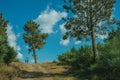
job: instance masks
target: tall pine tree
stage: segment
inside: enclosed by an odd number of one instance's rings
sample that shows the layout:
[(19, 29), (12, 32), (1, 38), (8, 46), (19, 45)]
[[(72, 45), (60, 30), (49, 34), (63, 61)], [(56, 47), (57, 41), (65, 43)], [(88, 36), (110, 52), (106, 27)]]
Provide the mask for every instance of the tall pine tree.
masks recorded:
[(24, 41), (28, 44), (30, 48), (29, 47), (29, 52), (33, 51), (33, 55), (35, 63), (37, 63), (37, 60), (36, 49), (41, 49), (45, 43), (44, 39), (45, 40), (47, 38), (48, 34), (44, 33), (42, 34), (38, 28), (39, 28), (39, 25), (36, 23), (32, 21), (27, 22), (24, 26), (24, 29), (26, 32), (23, 36)]
[(78, 39), (76, 40), (82, 40), (80, 39), (87, 38), (85, 39), (90, 40), (91, 38), (92, 42), (93, 54), (94, 61), (96, 61), (98, 58), (97, 46), (96, 41), (96, 34), (104, 34), (106, 29), (107, 29), (104, 24), (104, 26), (101, 26), (100, 22), (101, 23), (106, 22), (110, 22), (111, 25), (110, 19), (111, 21), (111, 18), (110, 17), (113, 10), (113, 5), (114, 7), (115, 0), (105, 0), (107, 1), (103, 0), (64, 0), (65, 4), (63, 7), (67, 12), (72, 12), (71, 17), (70, 17), (66, 19), (65, 18), (66, 22), (65, 27), (67, 30), (66, 34), (64, 35), (63, 39), (65, 39), (69, 37), (73, 37)]

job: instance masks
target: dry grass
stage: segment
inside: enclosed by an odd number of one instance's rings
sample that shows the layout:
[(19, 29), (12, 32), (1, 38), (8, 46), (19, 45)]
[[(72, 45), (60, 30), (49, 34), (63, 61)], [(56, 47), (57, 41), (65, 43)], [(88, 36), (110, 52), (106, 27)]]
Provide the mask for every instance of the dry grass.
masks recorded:
[(41, 66), (46, 69), (49, 73), (61, 73), (65, 72), (70, 68), (67, 66), (63, 66), (57, 64), (57, 63), (45, 62), (47, 63), (42, 63)]
[[(10, 80), (10, 76), (11, 78), (11, 80), (77, 80), (72, 76), (71, 76), (66, 73), (69, 68), (68, 66), (63, 66), (59, 65), (56, 63), (48, 62), (40, 64), (26, 64), (18, 62), (13, 62), (10, 66), (4, 65), (0, 67), (0, 80)], [(23, 71), (25, 72), (22, 72)]]
[(75, 77), (71, 76), (67, 73), (67, 71), (69, 68), (69, 66), (65, 66), (64, 64), (64, 66), (56, 64), (58, 63), (45, 62), (47, 63), (42, 63), (41, 66), (46, 69), (51, 76), (53, 80), (76, 80)]
[(1, 65), (0, 68), (0, 80), (8, 80), (12, 79), (13, 80), (17, 75), (17, 71), (14, 67), (6, 65)]

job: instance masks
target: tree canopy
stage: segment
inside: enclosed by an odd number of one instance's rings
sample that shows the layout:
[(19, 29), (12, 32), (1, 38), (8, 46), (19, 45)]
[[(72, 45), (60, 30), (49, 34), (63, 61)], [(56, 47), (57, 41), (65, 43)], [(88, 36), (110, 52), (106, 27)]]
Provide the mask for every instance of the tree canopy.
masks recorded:
[[(71, 12), (71, 17), (70, 17), (66, 19), (64, 19), (66, 22), (65, 27), (67, 30), (66, 34), (64, 35), (63, 39), (67, 39), (69, 37), (73, 37), (78, 39), (76, 40), (82, 40), (80, 39), (86, 38), (88, 40), (92, 39), (92, 44), (94, 60), (95, 62), (98, 57), (97, 47), (96, 42), (96, 34), (102, 35), (100, 34), (105, 34), (108, 27), (107, 24), (114, 24), (114, 19), (111, 19), (111, 15), (113, 10), (113, 5), (114, 7), (115, 0), (106, 0), (108, 1), (100, 0), (64, 0), (65, 4), (63, 7), (67, 12)], [(106, 24), (102, 25), (103, 23), (107, 23)], [(110, 26), (109, 27), (110, 29)]]

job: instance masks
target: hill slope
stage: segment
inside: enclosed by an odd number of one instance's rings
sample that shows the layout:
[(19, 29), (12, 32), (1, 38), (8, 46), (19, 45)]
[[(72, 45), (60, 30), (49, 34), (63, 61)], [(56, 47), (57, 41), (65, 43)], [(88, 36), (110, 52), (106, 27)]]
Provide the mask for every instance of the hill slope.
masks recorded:
[(14, 63), (10, 64), (17, 70), (17, 74), (19, 74), (12, 79), (13, 80), (75, 80), (75, 79), (74, 77), (67, 74), (66, 71), (67, 71), (69, 67), (65, 66), (57, 65), (57, 63), (56, 63), (46, 62), (48, 63), (36, 64), (30, 64), (18, 63)]

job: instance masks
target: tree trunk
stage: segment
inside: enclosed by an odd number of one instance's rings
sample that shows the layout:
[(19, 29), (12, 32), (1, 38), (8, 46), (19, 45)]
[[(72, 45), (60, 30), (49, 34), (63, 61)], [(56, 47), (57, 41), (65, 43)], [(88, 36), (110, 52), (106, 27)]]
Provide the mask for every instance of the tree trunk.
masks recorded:
[(96, 37), (94, 29), (93, 21), (92, 12), (92, 1), (90, 0), (90, 5), (89, 10), (90, 8), (89, 12), (90, 10), (89, 14), (90, 12), (90, 29), (91, 33), (92, 43), (93, 55), (93, 62), (96, 62), (98, 58), (97, 46), (96, 41)]
[(94, 28), (92, 28), (91, 36), (92, 40), (92, 44), (93, 52), (93, 62), (96, 62), (98, 58), (97, 46), (96, 42), (96, 38), (94, 30)]
[(33, 53), (34, 61), (35, 65), (37, 62), (37, 56), (35, 50), (36, 49), (33, 49)]

